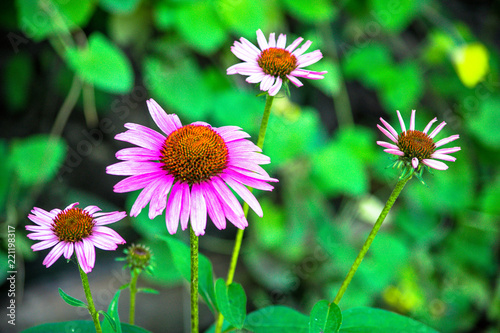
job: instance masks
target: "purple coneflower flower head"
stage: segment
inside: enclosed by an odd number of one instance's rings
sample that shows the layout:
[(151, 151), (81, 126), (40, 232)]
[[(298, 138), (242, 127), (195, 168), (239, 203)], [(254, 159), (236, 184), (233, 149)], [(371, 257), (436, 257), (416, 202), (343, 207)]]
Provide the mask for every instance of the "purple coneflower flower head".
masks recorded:
[(274, 188), (266, 182), (277, 182), (259, 165), (270, 163), (270, 158), (260, 153), (261, 149), (247, 139), (249, 135), (236, 126), (212, 127), (202, 121), (183, 126), (176, 114), (168, 114), (151, 98), (147, 103), (152, 118), (165, 135), (141, 125), (130, 123), (124, 124), (128, 131), (116, 135), (115, 139), (128, 142), (139, 146), (120, 150), (115, 156), (122, 161), (107, 167), (107, 174), (129, 176), (114, 185), (114, 191), (120, 193), (143, 189), (131, 209), (130, 216), (137, 216), (149, 202), (149, 218), (153, 219), (166, 209), (166, 225), (170, 234), (176, 233), (180, 221), (182, 229), (186, 230), (189, 219), (196, 236), (204, 235), (208, 214), (218, 229), (225, 229), (227, 219), (240, 229), (245, 228), (248, 224), (241, 205), (229, 187), (236, 192), (261, 218), (263, 213), (259, 203), (246, 186), (269, 191)]
[(48, 268), (63, 255), (68, 260), (75, 252), (79, 264), (85, 273), (89, 273), (93, 269), (95, 262), (95, 247), (105, 250), (116, 250), (118, 244), (124, 244), (125, 240), (117, 233), (104, 225), (110, 224), (119, 221), (125, 217), (126, 213), (117, 211), (108, 213), (100, 212), (100, 208), (96, 206), (89, 206), (83, 209), (76, 207), (79, 203), (74, 203), (62, 210), (57, 208), (48, 212), (40, 208), (35, 207), (27, 217), (37, 225), (27, 225), (26, 230), (34, 232), (27, 235), (27, 237), (33, 240), (41, 241), (31, 247), (34, 251), (38, 251), (53, 247), (42, 263)]
[(284, 82), (291, 81), (296, 87), (300, 87), (304, 84), (297, 78), (318, 79), (323, 79), (326, 71), (319, 72), (303, 69), (303, 68), (315, 63), (320, 60), (323, 56), (320, 50), (305, 53), (312, 43), (311, 41), (306, 41), (298, 50), (297, 48), (303, 40), (302, 36), (298, 38), (286, 48), (286, 35), (280, 34), (277, 40), (275, 38), (275, 33), (271, 33), (268, 42), (260, 28), (257, 32), (257, 41), (260, 49), (246, 39), (242, 37), (239, 42), (236, 40), (230, 50), (240, 59), (244, 61), (228, 68), (226, 73), (229, 75), (235, 74), (248, 75), (246, 81), (250, 83), (260, 83), (260, 90), (268, 92), (272, 97), (278, 93)]
[(447, 137), (436, 142), (434, 138), (442, 129), (446, 124), (444, 121), (440, 124), (429, 134), (428, 133), (433, 123), (437, 121), (437, 118), (432, 119), (427, 125), (423, 131), (415, 130), (415, 116), (416, 110), (412, 110), (409, 129), (407, 131), (405, 124), (399, 111), (397, 113), (402, 131), (399, 135), (394, 128), (382, 118), (379, 119), (385, 127), (378, 125), (377, 126), (393, 143), (382, 141), (377, 141), (377, 144), (385, 148), (384, 151), (394, 155), (399, 156), (398, 162), (403, 164), (406, 168), (411, 166), (411, 172), (420, 175), (423, 170), (422, 165), (435, 169), (442, 170), (446, 170), (449, 166), (439, 160), (454, 162), (456, 158), (449, 155), (462, 149), (459, 147), (436, 149), (459, 138), (458, 134)]

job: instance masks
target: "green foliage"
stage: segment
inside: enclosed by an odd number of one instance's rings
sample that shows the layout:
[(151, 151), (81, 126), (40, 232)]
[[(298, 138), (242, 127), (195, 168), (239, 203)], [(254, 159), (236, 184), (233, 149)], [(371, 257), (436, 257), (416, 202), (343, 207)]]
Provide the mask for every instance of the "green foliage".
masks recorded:
[(246, 303), (247, 299), (243, 287), (239, 284), (234, 282), (227, 286), (224, 279), (220, 278), (216, 281), (215, 288), (218, 310), (231, 325), (239, 329), (242, 328), (245, 321), (246, 313)]
[(122, 290), (120, 288), (115, 294), (108, 307), (107, 312), (99, 311), (106, 317), (102, 325), (103, 332), (111, 332), (122, 333), (121, 325), (117, 325), (120, 321), (118, 310), (118, 303), (120, 295)]
[[(198, 276), (199, 284), (199, 293), (213, 313), (217, 303), (216, 302), (215, 291), (213, 277), (213, 269), (210, 261), (205, 255), (199, 254), (199, 272)], [(165, 242), (168, 246), (172, 255), (173, 263), (178, 270), (186, 280), (190, 281), (190, 251), (189, 246), (185, 244), (181, 241), (169, 236), (161, 236), (161, 240)]]
[(94, 33), (89, 38), (88, 47), (82, 49), (78, 48), (69, 49), (66, 54), (66, 59), (69, 65), (82, 79), (98, 88), (111, 93), (126, 93), (131, 90), (134, 82), (134, 76), (130, 62), (123, 52), (113, 44), (103, 35), (99, 33)]
[(283, 333), (290, 332), (305, 333), (309, 332), (309, 324), (308, 317), (290, 308), (283, 306), (269, 306), (250, 313), (247, 315), (244, 326), (245, 329), (255, 333)]
[(342, 316), (341, 311), (337, 304), (328, 302), (327, 300), (321, 300), (315, 304), (311, 311), (309, 325), (309, 333), (314, 333), (318, 332), (329, 333), (338, 332), (340, 328), (342, 321)]
[(19, 111), (20, 109), (24, 108), (28, 99), (28, 95), (32, 75), (33, 77), (33, 65), (30, 57), (23, 53), (22, 53), (10, 58), (6, 65), (6, 69), (4, 73), (4, 81), (10, 83), (4, 86), (4, 93), (9, 110)]
[(437, 331), (421, 323), (409, 318), (388, 311), (371, 308), (360, 307), (343, 311), (343, 319), (342, 326), (340, 330), (341, 333), (353, 333), (357, 332), (362, 333), (366, 332), (381, 333), (391, 332), (398, 333), (437, 333)]
[[(71, 321), (52, 323), (48, 323), (32, 327), (21, 332), (26, 333), (37, 333), (56, 332), (77, 331), (81, 333), (95, 333), (95, 327), (93, 322), (89, 321), (75, 320), (76, 321)], [(143, 328), (125, 323), (121, 323), (121, 333), (150, 333), (150, 331), (143, 329)]]
[(61, 297), (68, 305), (78, 307), (82, 307), (87, 308), (87, 306), (84, 302), (73, 297), (67, 294), (60, 288), (59, 289), (59, 294)]
[(12, 144), (10, 153), (8, 159), (11, 167), (14, 171), (19, 180), (20, 184), (24, 186), (29, 186), (49, 182), (56, 174), (66, 155), (66, 145), (64, 141), (58, 138), (52, 138), (46, 135), (36, 135), (23, 139), (17, 140)]

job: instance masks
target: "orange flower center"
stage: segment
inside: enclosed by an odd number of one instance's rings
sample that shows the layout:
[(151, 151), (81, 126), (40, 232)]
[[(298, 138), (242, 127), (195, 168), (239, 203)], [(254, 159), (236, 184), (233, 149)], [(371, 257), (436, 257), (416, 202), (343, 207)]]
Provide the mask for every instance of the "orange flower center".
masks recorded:
[(280, 48), (271, 47), (263, 51), (260, 55), (257, 61), (260, 68), (267, 74), (274, 76), (278, 76), (285, 80), (287, 75), (297, 68), (297, 58), (287, 50)]
[(413, 130), (409, 130), (402, 133), (398, 135), (398, 141), (397, 145), (400, 149), (405, 155), (404, 156), (411, 160), (416, 157), (420, 162), (424, 159), (428, 159), (432, 155), (436, 148), (433, 140), (426, 134), (420, 131)]
[(92, 234), (92, 232), (95, 222), (92, 216), (87, 212), (79, 208), (70, 208), (72, 209), (65, 210), (58, 214), (55, 218), (52, 225), (52, 229), (60, 241), (72, 242), (73, 243), (80, 241)]
[(175, 177), (175, 181), (181, 181), (186, 182), (190, 185), (196, 183), (200, 183), (211, 178), (211, 177), (219, 174), (226, 168), (228, 156), (228, 150), (224, 141), (221, 136), (208, 126), (198, 125), (188, 125), (180, 128), (170, 134), (167, 138), (161, 151), (162, 155), (161, 161), (163, 164), (162, 168)]

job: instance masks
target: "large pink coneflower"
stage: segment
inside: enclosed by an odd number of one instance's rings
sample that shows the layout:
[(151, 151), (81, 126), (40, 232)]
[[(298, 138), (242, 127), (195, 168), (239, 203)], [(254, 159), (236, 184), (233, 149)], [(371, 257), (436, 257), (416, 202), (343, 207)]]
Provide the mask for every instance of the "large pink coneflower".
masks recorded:
[(28, 218), (38, 225), (27, 225), (26, 230), (34, 232), (27, 235), (27, 237), (33, 240), (41, 241), (31, 247), (34, 251), (38, 251), (53, 247), (42, 263), (49, 268), (62, 254), (67, 260), (75, 253), (81, 268), (85, 273), (89, 273), (93, 269), (95, 262), (95, 247), (105, 250), (116, 250), (118, 244), (124, 244), (125, 240), (117, 233), (113, 230), (104, 226), (118, 221), (125, 217), (126, 213), (117, 211), (108, 213), (100, 212), (100, 208), (96, 206), (89, 206), (83, 209), (75, 207), (79, 204), (74, 202), (63, 210), (59, 209), (54, 209), (48, 212), (40, 208), (34, 207)]
[(273, 187), (266, 182), (275, 182), (260, 165), (270, 163), (270, 158), (260, 153), (261, 149), (247, 139), (249, 135), (236, 126), (212, 127), (202, 121), (183, 126), (176, 114), (168, 114), (152, 98), (146, 102), (152, 118), (165, 135), (142, 125), (130, 123), (124, 125), (129, 130), (114, 137), (118, 140), (124, 141), (140, 146), (119, 150), (115, 156), (122, 161), (107, 167), (107, 174), (129, 176), (114, 185), (114, 191), (122, 193), (142, 189), (129, 214), (136, 217), (149, 202), (149, 218), (153, 218), (161, 214), (166, 208), (166, 226), (171, 235), (177, 231), (179, 220), (184, 231), (187, 227), (189, 219), (196, 236), (205, 234), (207, 213), (217, 228), (223, 230), (226, 226), (226, 218), (241, 230), (248, 225), (240, 204), (228, 186), (242, 198), (259, 216), (263, 215), (262, 209), (254, 196), (245, 186), (271, 191)]
[(394, 144), (382, 141), (377, 141), (377, 144), (385, 148), (385, 152), (398, 156), (400, 161), (407, 167), (411, 166), (417, 172), (422, 171), (422, 165), (439, 170), (445, 170), (449, 167), (444, 163), (435, 159), (454, 162), (457, 158), (447, 155), (459, 151), (460, 147), (436, 149), (459, 138), (459, 135), (453, 135), (435, 142), (434, 138), (442, 129), (446, 124), (444, 121), (440, 124), (429, 134), (428, 133), (433, 123), (437, 121), (437, 118), (432, 119), (427, 125), (423, 131), (415, 130), (415, 115), (416, 111), (412, 109), (409, 130), (406, 130), (405, 124), (399, 111), (397, 113), (402, 131), (399, 135), (394, 128), (382, 118), (379, 119), (385, 127), (378, 125), (377, 126)]
[(248, 76), (246, 81), (250, 83), (260, 83), (260, 89), (267, 92), (272, 96), (276, 95), (279, 91), (283, 83), (289, 81), (299, 88), (304, 84), (297, 78), (318, 79), (323, 79), (326, 71), (319, 72), (302, 69), (320, 60), (323, 56), (320, 50), (316, 50), (309, 53), (304, 54), (311, 45), (312, 41), (306, 41), (300, 48), (296, 49), (303, 40), (302, 36), (298, 38), (286, 48), (286, 35), (280, 34), (276, 42), (275, 33), (271, 33), (268, 42), (260, 28), (257, 32), (257, 41), (260, 49), (246, 39), (242, 37), (239, 42), (236, 40), (230, 50), (240, 59), (245, 61), (232, 66), (227, 69), (227, 74), (239, 74)]

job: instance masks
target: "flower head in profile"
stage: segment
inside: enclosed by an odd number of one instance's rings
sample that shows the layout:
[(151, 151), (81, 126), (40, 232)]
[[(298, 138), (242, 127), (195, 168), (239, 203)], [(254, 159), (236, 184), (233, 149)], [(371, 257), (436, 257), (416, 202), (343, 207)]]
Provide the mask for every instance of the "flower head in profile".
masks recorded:
[(279, 91), (284, 83), (289, 81), (299, 88), (304, 84), (297, 78), (318, 79), (323, 79), (326, 71), (319, 72), (303, 69), (303, 68), (315, 63), (320, 60), (323, 56), (320, 50), (317, 50), (304, 54), (311, 45), (312, 41), (306, 41), (298, 50), (297, 48), (303, 40), (302, 36), (298, 38), (286, 48), (286, 35), (280, 34), (276, 42), (275, 33), (271, 33), (268, 42), (260, 28), (257, 32), (257, 41), (260, 49), (246, 39), (242, 37), (239, 42), (236, 40), (230, 50), (240, 59), (244, 61), (228, 68), (226, 73), (229, 75), (235, 74), (248, 75), (246, 81), (250, 83), (260, 83), (260, 89), (267, 92), (272, 96), (276, 95)]
[(402, 177), (415, 173), (419, 178), (424, 170), (424, 166), (439, 170), (445, 170), (449, 167), (439, 160), (455, 162), (456, 158), (448, 155), (460, 151), (460, 147), (436, 149), (459, 138), (458, 134), (447, 137), (436, 142), (434, 138), (442, 129), (446, 124), (444, 121), (440, 124), (429, 134), (428, 133), (433, 123), (437, 121), (437, 118), (432, 119), (427, 125), (423, 131), (415, 130), (415, 115), (416, 111), (412, 109), (409, 130), (406, 130), (405, 124), (399, 111), (397, 113), (402, 131), (399, 135), (394, 128), (381, 117), (380, 120), (385, 128), (378, 124), (377, 126), (393, 143), (382, 141), (377, 141), (377, 144), (385, 148), (385, 152), (395, 155), (399, 157), (397, 163), (405, 168)]
[(74, 252), (82, 269), (85, 273), (89, 273), (93, 269), (95, 262), (95, 247), (105, 250), (116, 250), (118, 244), (124, 244), (125, 240), (117, 233), (104, 225), (110, 224), (119, 221), (125, 217), (126, 213), (117, 211), (108, 213), (100, 212), (100, 208), (96, 206), (89, 206), (83, 209), (76, 207), (79, 203), (74, 203), (62, 210), (55, 208), (49, 212), (35, 206), (28, 218), (37, 225), (26, 225), (26, 230), (34, 232), (27, 235), (27, 237), (33, 240), (41, 241), (31, 247), (35, 251), (42, 250), (53, 247), (42, 263), (49, 268), (62, 254), (66, 259), (70, 259)]
[(230, 188), (242, 198), (260, 217), (264, 214), (256, 199), (246, 186), (269, 191), (274, 188), (266, 182), (275, 182), (260, 165), (270, 163), (270, 158), (260, 153), (261, 149), (247, 139), (249, 135), (236, 126), (212, 127), (202, 121), (183, 126), (175, 114), (168, 114), (151, 98), (147, 103), (149, 111), (154, 121), (165, 135), (142, 125), (130, 123), (125, 124), (127, 131), (116, 135), (115, 139), (128, 142), (138, 146), (119, 150), (115, 156), (122, 161), (107, 167), (107, 174), (129, 176), (114, 185), (114, 191), (120, 193), (142, 189), (131, 209), (130, 216), (137, 216), (149, 202), (149, 218), (152, 219), (166, 210), (166, 224), (168, 231), (172, 234), (176, 233), (180, 221), (182, 229), (186, 230), (189, 220), (196, 236), (204, 235), (207, 221), (207, 212), (217, 229), (226, 228), (226, 219), (242, 230), (248, 225), (240, 203)]

